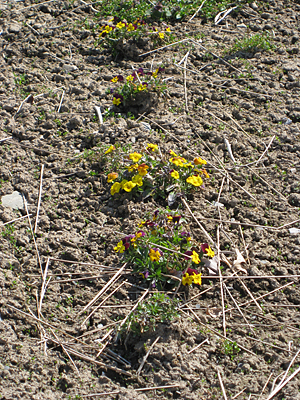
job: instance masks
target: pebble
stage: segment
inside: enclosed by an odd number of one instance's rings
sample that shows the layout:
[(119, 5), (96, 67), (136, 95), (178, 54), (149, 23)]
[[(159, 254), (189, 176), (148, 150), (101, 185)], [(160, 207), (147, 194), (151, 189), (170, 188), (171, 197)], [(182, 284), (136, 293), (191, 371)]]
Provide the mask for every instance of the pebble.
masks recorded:
[(17, 191), (14, 191), (12, 194), (3, 196), (1, 200), (2, 200), (2, 205), (5, 207), (9, 207), (13, 209), (23, 209), (24, 207), (23, 197), (22, 194)]
[(69, 73), (72, 72), (76, 71), (78, 68), (74, 65), (64, 64), (63, 67), (64, 71)]
[(296, 235), (300, 234), (300, 229), (296, 228), (289, 228), (289, 231), (291, 235)]
[(18, 34), (21, 30), (22, 27), (20, 27), (22, 26), (16, 23), (13, 23), (9, 25), (8, 29), (9, 33), (11, 33)]

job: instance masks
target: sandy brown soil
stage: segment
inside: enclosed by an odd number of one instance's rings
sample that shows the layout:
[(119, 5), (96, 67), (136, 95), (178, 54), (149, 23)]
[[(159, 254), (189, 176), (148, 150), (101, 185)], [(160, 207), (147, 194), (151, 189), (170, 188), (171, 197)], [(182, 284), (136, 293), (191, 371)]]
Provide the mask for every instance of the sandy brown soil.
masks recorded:
[[(267, 399), (273, 385), (278, 384), (300, 346), (299, 288), (300, 264), (300, 139), (300, 110), (299, 1), (269, 1), (245, 6), (217, 26), (199, 16), (189, 23), (170, 24), (177, 40), (188, 38), (194, 40), (142, 57), (138, 56), (151, 49), (148, 42), (140, 44), (131, 43), (116, 57), (107, 49), (93, 47), (100, 31), (94, 28), (99, 21), (92, 9), (78, 1), (55, 1), (38, 6), (31, 0), (22, 1), (2, 0), (0, 19), (0, 197), (18, 191), (25, 196), (33, 229), (38, 205), (41, 169), (43, 165), (42, 195), (35, 242), (32, 237), (26, 209), (16, 210), (0, 205), (0, 398), (8, 400), (23, 399), (84, 399), (86, 395), (113, 392), (98, 398), (113, 399), (221, 399), (220, 375), (228, 398), (245, 399)], [(106, 343), (106, 336), (127, 314), (148, 286), (128, 270), (109, 288), (108, 295), (126, 278), (128, 282), (119, 289), (83, 324), (86, 314), (81, 312), (122, 265), (122, 260), (112, 251), (118, 240), (117, 231), (131, 232), (145, 214), (165, 205), (154, 201), (138, 202), (125, 195), (117, 200), (111, 198), (105, 174), (107, 168), (97, 162), (103, 144), (129, 144), (138, 152), (146, 142), (158, 143), (162, 149), (177, 151), (190, 160), (197, 154), (208, 161), (211, 182), (188, 202), (194, 215), (219, 245), (230, 263), (235, 259), (235, 248), (241, 251), (246, 260), (238, 274), (249, 279), (233, 278), (223, 282), (227, 338), (225, 340), (219, 278), (203, 279), (202, 286), (178, 291), (181, 303), (206, 290), (182, 308), (178, 318), (138, 337), (131, 334), (125, 346), (124, 340), (115, 340), (114, 330), (98, 359), (99, 343)], [(141, 67), (149, 69), (152, 62), (154, 67), (164, 64), (167, 90), (156, 104), (146, 99), (135, 109), (136, 119), (128, 119), (125, 113), (109, 117), (100, 125), (93, 106), (101, 106), (103, 111), (111, 106), (111, 95), (106, 94), (113, 76)], [(256, 33), (268, 35), (273, 49), (266, 51), (227, 53), (235, 41)], [(273, 397), (278, 400), (300, 399), (300, 381), (297, 375)], [(181, 205), (194, 237), (202, 243), (205, 239), (202, 231), (185, 206)], [(38, 306), (43, 288), (37, 250), (43, 270), (48, 262), (48, 284), (40, 311)], [(158, 336), (159, 340), (153, 348), (138, 379), (135, 373), (147, 351)], [(183, 69), (176, 66), (188, 51), (186, 78)], [(222, 261), (222, 274), (231, 275), (235, 270)], [(299, 356), (288, 371), (288, 377), (299, 368)], [(173, 387), (157, 390), (137, 390), (165, 385)], [(29, 94), (33, 95), (18, 112), (21, 103)], [(228, 153), (229, 142), (235, 162)], [(190, 352), (207, 338), (207, 343)], [(67, 348), (73, 361), (73, 365), (65, 352)], [(203, 266), (203, 276), (209, 272)]]

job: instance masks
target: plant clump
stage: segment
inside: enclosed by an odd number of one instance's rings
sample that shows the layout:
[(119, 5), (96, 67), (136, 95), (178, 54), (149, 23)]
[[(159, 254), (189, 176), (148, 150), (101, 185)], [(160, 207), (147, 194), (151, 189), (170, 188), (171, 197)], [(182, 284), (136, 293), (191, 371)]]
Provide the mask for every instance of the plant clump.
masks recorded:
[(149, 283), (153, 287), (163, 288), (166, 283), (176, 286), (181, 282), (184, 285), (201, 285), (201, 274), (198, 270), (204, 263), (205, 257), (214, 257), (214, 252), (207, 243), (201, 244), (197, 243), (192, 237), (190, 232), (186, 231), (184, 227), (186, 221), (184, 217), (176, 212), (156, 210), (151, 218), (141, 221), (134, 233), (124, 236), (114, 248), (115, 252), (121, 254), (125, 260), (141, 278)]
[(229, 51), (229, 53), (242, 52), (254, 53), (260, 51), (266, 51), (270, 50), (275, 46), (270, 42), (268, 34), (255, 34), (237, 41), (235, 43)]
[(162, 323), (167, 321), (171, 321), (179, 315), (177, 310), (179, 301), (176, 299), (171, 299), (164, 293), (155, 293), (145, 301), (138, 305), (138, 307), (130, 315), (126, 323), (123, 327), (122, 331), (132, 332), (137, 335), (141, 335), (145, 332), (151, 331), (155, 331), (157, 323)]
[(155, 45), (160, 45), (169, 43), (174, 39), (170, 27), (166, 26), (160, 29), (149, 25), (142, 19), (138, 18), (132, 22), (128, 22), (115, 16), (108, 21), (109, 22), (100, 28), (99, 40), (97, 44), (105, 44), (114, 51), (122, 50), (122, 48), (129, 40), (133, 40), (137, 41), (142, 38), (147, 38)]
[[(112, 196), (120, 196), (123, 192), (131, 193), (131, 197), (141, 197), (145, 199), (149, 197), (159, 198), (167, 201), (169, 206), (174, 205), (178, 198), (184, 197), (199, 188), (204, 189), (204, 181), (210, 177), (204, 167), (208, 163), (200, 157), (197, 157), (191, 162), (172, 151), (163, 154), (157, 144), (148, 143), (142, 151), (122, 155), (122, 161), (120, 161), (118, 170), (110, 172), (107, 177), (107, 182), (111, 184), (110, 192)], [(105, 152), (111, 154), (111, 163), (115, 163), (114, 158), (120, 160), (120, 154), (114, 151), (112, 146)]]
[(107, 90), (109, 91), (107, 92), (112, 94), (112, 102), (114, 106), (121, 106), (125, 107), (134, 100), (138, 93), (145, 92), (143, 93), (157, 92), (159, 93), (164, 91), (166, 88), (166, 86), (159, 75), (164, 70), (162, 67), (158, 67), (155, 71), (151, 71), (145, 72), (143, 68), (140, 68), (132, 72), (132, 73), (125, 77), (122, 75), (117, 75), (110, 81), (115, 84), (119, 84), (119, 86), (114, 89)]

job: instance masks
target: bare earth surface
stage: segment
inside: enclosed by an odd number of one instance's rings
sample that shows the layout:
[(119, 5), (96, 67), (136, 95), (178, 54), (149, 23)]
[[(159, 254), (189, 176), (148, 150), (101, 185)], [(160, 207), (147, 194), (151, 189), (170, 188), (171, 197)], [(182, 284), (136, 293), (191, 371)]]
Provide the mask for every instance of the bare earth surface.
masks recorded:
[[(300, 110), (299, 1), (272, 1), (246, 5), (229, 15), (218, 25), (199, 16), (192, 21), (169, 24), (176, 40), (190, 39), (177, 45), (140, 57), (143, 53), (156, 49), (149, 41), (125, 44), (122, 52), (113, 56), (109, 49), (93, 46), (104, 23), (92, 8), (79, 1), (54, 1), (38, 6), (31, 0), (22, 1), (2, 0), (0, 4), (0, 197), (0, 316), (0, 398), (8, 400), (23, 399), (82, 399), (89, 394), (102, 393), (104, 399), (223, 399), (221, 380), (228, 399), (266, 399), (282, 378), (286, 381), (299, 367), (299, 356), (289, 365), (300, 348), (299, 284), (300, 268), (300, 152)], [(166, 206), (153, 200), (133, 201), (128, 193), (112, 200), (106, 179), (107, 169), (97, 161), (103, 145), (131, 143), (133, 151), (140, 151), (146, 143), (156, 143), (164, 150), (173, 150), (191, 161), (197, 154), (206, 160), (211, 180), (187, 202), (194, 216), (183, 204), (179, 210), (187, 219), (194, 238), (201, 243), (206, 240), (198, 220), (224, 253), (221, 263), (222, 275), (239, 275), (246, 279), (230, 278), (222, 283), (225, 309), (223, 314), (219, 277), (204, 278), (201, 286), (182, 287), (178, 293), (181, 303), (179, 316), (172, 321), (159, 324), (155, 331), (116, 340), (115, 331), (148, 287), (139, 276), (133, 275), (129, 266), (87, 312), (102, 304), (86, 322), (83, 310), (124, 264), (113, 249), (119, 241), (118, 232), (131, 233), (147, 213)], [(107, 115), (103, 123), (99, 123), (94, 106), (100, 106), (103, 112), (112, 105), (111, 95), (105, 92), (113, 86), (110, 80), (117, 74), (129, 74), (133, 67), (150, 69), (163, 65), (168, 90), (152, 102), (146, 97), (131, 110), (136, 119), (129, 119), (126, 114)], [(266, 34), (273, 48), (263, 51), (228, 53), (235, 42), (256, 33)], [(300, 380), (297, 374), (272, 398), (279, 400), (300, 399)], [(3, 197), (15, 191), (24, 194), (26, 204), (15, 210), (5, 204)], [(44, 289), (37, 249), (42, 269), (48, 268), (47, 285), (41, 307), (40, 299)], [(236, 257), (237, 248), (246, 260), (239, 269), (232, 266)], [(139, 375), (137, 371), (145, 355), (159, 335)], [(27, 211), (37, 239), (32, 238)], [(172, 386), (155, 390), (143, 390), (159, 386)], [(176, 66), (189, 51), (186, 61)], [(206, 277), (209, 271), (203, 267), (201, 272)], [(40, 206), (38, 211), (40, 186), (42, 188)]]

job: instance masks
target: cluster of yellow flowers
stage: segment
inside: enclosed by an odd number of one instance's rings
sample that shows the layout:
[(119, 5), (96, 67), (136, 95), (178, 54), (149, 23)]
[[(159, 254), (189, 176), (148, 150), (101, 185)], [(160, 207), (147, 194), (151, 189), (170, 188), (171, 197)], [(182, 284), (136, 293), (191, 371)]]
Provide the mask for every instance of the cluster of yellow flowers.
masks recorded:
[[(198, 174), (203, 174), (208, 178), (210, 177), (209, 176), (206, 171), (207, 170), (202, 170), (194, 169), (194, 175), (190, 176), (186, 179), (186, 182), (193, 185), (194, 186), (198, 187), (202, 185), (203, 184), (203, 180), (202, 179)], [(170, 150), (170, 154), (173, 156), (169, 161), (175, 165), (179, 167), (189, 168), (190, 167), (194, 168), (194, 166), (184, 158), (180, 156), (178, 156), (175, 152), (171, 151)], [(203, 165), (207, 164), (207, 162), (199, 157), (194, 159), (194, 162), (195, 166)], [(171, 176), (176, 180), (180, 178), (180, 173), (176, 170), (172, 170), (171, 172)]]
[(190, 274), (186, 272), (183, 276), (182, 279), (182, 284), (185, 285), (191, 285), (193, 283), (200, 285), (201, 285), (202, 281), (201, 276), (203, 274), (196, 274), (194, 271), (190, 276)]
[[(128, 171), (125, 176), (129, 173), (135, 174), (129, 179), (124, 179), (116, 181), (119, 177), (118, 172), (112, 172), (108, 174), (107, 181), (109, 183), (113, 183), (111, 190), (111, 196), (123, 190), (130, 193), (135, 187), (142, 187), (144, 183), (143, 179), (150, 171), (154, 170), (156, 177), (158, 171), (155, 170), (155, 166), (151, 166), (152, 163), (150, 154), (155, 153), (159, 154), (158, 145), (150, 143), (146, 147), (146, 152), (150, 157), (142, 160), (143, 154), (136, 152), (130, 153), (128, 159), (132, 161), (132, 164), (126, 167)], [(174, 165), (174, 169), (169, 169), (170, 177), (176, 180), (186, 181), (189, 184), (193, 186), (198, 187), (203, 184), (203, 180), (200, 175), (205, 175), (208, 179), (209, 177), (205, 169), (197, 169), (197, 167), (208, 163), (200, 157), (195, 158), (192, 163), (187, 161), (186, 159), (178, 155), (174, 151), (170, 151), (171, 158), (169, 159), (169, 163)], [(116, 148), (111, 145), (105, 153), (106, 154), (110, 153)], [(148, 163), (142, 162), (143, 160)]]

